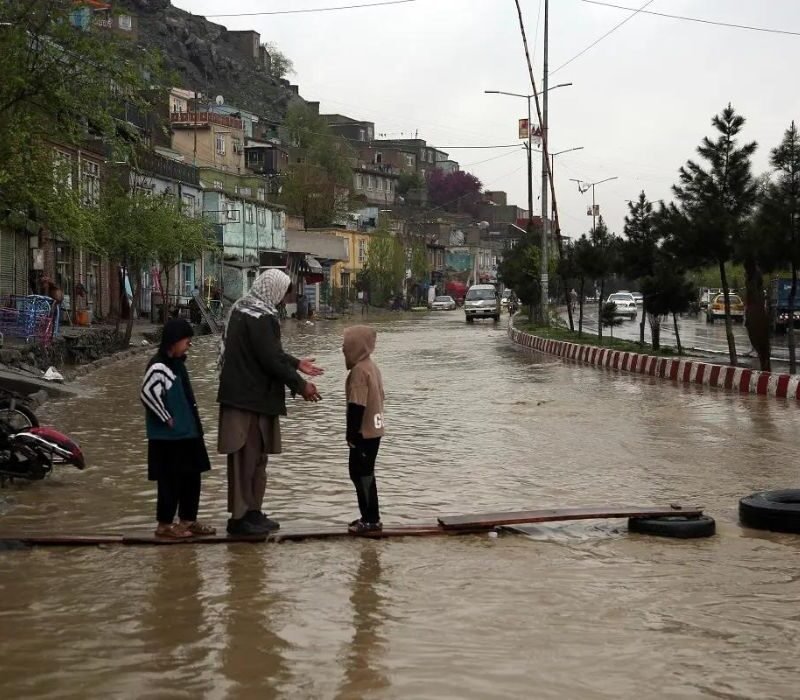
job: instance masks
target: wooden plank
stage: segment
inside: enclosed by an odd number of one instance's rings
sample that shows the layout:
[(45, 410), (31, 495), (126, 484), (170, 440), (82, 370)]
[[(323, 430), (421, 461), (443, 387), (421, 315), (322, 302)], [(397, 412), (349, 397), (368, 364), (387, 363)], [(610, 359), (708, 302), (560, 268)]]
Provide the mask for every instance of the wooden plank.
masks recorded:
[[(293, 529), (282, 530), (272, 534), (269, 539), (274, 542), (287, 541), (299, 541), (311, 539), (351, 538), (356, 536), (348, 532), (346, 526), (333, 526), (329, 527)], [(382, 539), (404, 537), (438, 536), (450, 534), (435, 523), (428, 523), (424, 524), (415, 524), (387, 527), (382, 530), (363, 534), (357, 536), (377, 539)]]
[(128, 546), (153, 545), (208, 544), (255, 543), (262, 543), (267, 541), (267, 535), (229, 535), (224, 530), (215, 535), (207, 536), (194, 536), (190, 538), (176, 539), (157, 537), (152, 532), (127, 534), (122, 537), (121, 544)]
[(691, 516), (703, 515), (702, 508), (673, 504), (665, 506), (616, 506), (553, 508), (525, 511), (489, 513), (482, 514), (439, 517), (438, 522), (445, 529), (491, 529), (498, 526), (531, 523), (592, 519), (663, 517), (679, 514)]
[(119, 534), (61, 534), (27, 533), (7, 534), (0, 534), (0, 544), (9, 544), (20, 543), (26, 545), (55, 546), (94, 546), (101, 545), (122, 544), (123, 536)]

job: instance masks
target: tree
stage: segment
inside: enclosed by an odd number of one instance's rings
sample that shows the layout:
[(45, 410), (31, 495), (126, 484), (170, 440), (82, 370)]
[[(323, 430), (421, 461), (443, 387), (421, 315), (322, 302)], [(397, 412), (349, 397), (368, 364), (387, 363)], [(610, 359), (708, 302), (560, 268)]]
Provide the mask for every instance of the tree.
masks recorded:
[(541, 295), (540, 272), (540, 263), (541, 257), (539, 243), (541, 223), (538, 230), (526, 232), (515, 246), (505, 250), (498, 268), (498, 277), (506, 286), (514, 290), (522, 303), (528, 307), (529, 319), (532, 323), (536, 317), (535, 311), (540, 303)]
[(133, 297), (125, 334), (125, 342), (129, 343), (141, 288), (141, 271), (153, 262), (159, 260), (168, 266), (183, 256), (196, 258), (209, 244), (210, 238), (206, 220), (186, 217), (172, 198), (166, 195), (153, 196), (139, 187), (128, 193), (122, 185), (112, 183), (104, 190), (99, 207), (93, 215), (93, 248), (98, 252), (121, 262), (131, 276)]
[(410, 190), (420, 190), (425, 188), (426, 184), (424, 178), (416, 172), (404, 172), (400, 174), (397, 185), (397, 194), (401, 196), (406, 196)]
[(680, 169), (679, 182), (673, 189), (681, 210), (690, 224), (682, 232), (681, 248), (685, 259), (691, 259), (696, 268), (713, 261), (719, 268), (725, 302), (725, 321), (730, 363), (736, 366), (737, 357), (730, 313), (730, 291), (725, 266), (733, 257), (735, 244), (741, 237), (756, 201), (756, 184), (751, 172), (751, 158), (757, 147), (755, 141), (739, 146), (737, 139), (746, 121), (729, 104), (721, 113), (713, 118), (712, 123), (718, 134), (716, 141), (706, 136), (698, 148), (698, 153), (706, 163), (706, 168), (691, 160)]
[(271, 76), (277, 80), (283, 79), (295, 73), (293, 61), (282, 52), (274, 42), (268, 42), (265, 46), (270, 57), (270, 63), (269, 72)]
[(367, 254), (366, 266), (368, 273), (370, 299), (373, 305), (382, 306), (386, 304), (391, 296), (402, 288), (405, 272), (405, 252), (402, 246), (395, 236), (390, 232), (386, 223), (382, 222), (370, 238)]
[(285, 125), (291, 143), (303, 153), (300, 162), (292, 164), (284, 175), (280, 192), (280, 201), (286, 205), (291, 214), (303, 216), (307, 228), (330, 226), (346, 214), (349, 208), (347, 193), (351, 187), (352, 173), (349, 149), (345, 143), (334, 136), (325, 122), (305, 105), (294, 105), (289, 109)]
[(800, 219), (800, 136), (794, 121), (785, 132), (782, 143), (771, 151), (770, 163), (777, 176), (776, 181), (767, 183), (758, 217), (758, 235), (768, 246), (773, 269), (788, 262), (791, 273), (791, 284), (788, 303), (787, 343), (789, 351), (789, 372), (795, 374), (797, 366), (794, 324), (794, 313), (797, 306), (798, 272), (800, 265), (800, 236), (798, 230)]
[(616, 269), (618, 264), (619, 246), (619, 240), (614, 234), (610, 233), (601, 216), (590, 236), (590, 240), (592, 255), (590, 262), (589, 271), (599, 283), (598, 312), (598, 338), (602, 343), (603, 325), (599, 321), (602, 316), (602, 306), (604, 302), (606, 278)]
[(617, 304), (613, 302), (607, 302), (602, 304), (600, 318), (601, 323), (598, 325), (610, 328), (611, 338), (613, 341), (613, 328), (622, 324), (623, 323), (623, 319), (616, 315)]
[[(692, 283), (686, 279), (685, 272), (676, 267), (674, 259), (667, 256), (660, 256), (654, 266), (653, 274), (643, 279), (642, 284), (643, 292), (649, 301), (649, 311), (652, 317), (659, 319), (666, 316), (672, 315), (678, 353), (682, 355), (682, 348), (677, 318), (678, 314), (688, 311), (694, 298), (694, 288)], [(660, 324), (654, 328), (652, 343), (654, 350), (660, 349)]]
[[(635, 280), (640, 280), (653, 274), (656, 256), (661, 238), (660, 232), (656, 225), (656, 214), (651, 203), (647, 198), (644, 191), (641, 191), (637, 200), (628, 203), (629, 211), (625, 218), (624, 232), (627, 238), (620, 245), (621, 266), (625, 276)], [(640, 345), (644, 346), (645, 325), (647, 314), (647, 310), (645, 305), (640, 323)]]
[(468, 172), (462, 171), (446, 172), (438, 169), (434, 169), (429, 172), (427, 179), (428, 192), (431, 203), (435, 206), (440, 207), (449, 212), (459, 213), (464, 212), (477, 216), (477, 211), (482, 184), (478, 178)]
[(569, 242), (562, 245), (560, 257), (558, 261), (556, 270), (557, 274), (562, 281), (567, 306), (569, 327), (571, 331), (575, 331), (574, 318), (574, 312), (570, 290), (573, 288), (574, 280), (581, 278), (581, 271), (576, 256), (576, 244)]
[(63, 186), (71, 181), (53, 162), (52, 140), (78, 146), (92, 142), (106, 151), (112, 160), (121, 160), (135, 148), (137, 136), (120, 118), (126, 105), (138, 111), (151, 112), (152, 100), (161, 95), (148, 89), (158, 83), (161, 70), (158, 56), (154, 53), (140, 54), (132, 43), (118, 39), (114, 33), (79, 29), (76, 25), (83, 9), (65, 0), (5, 0), (0, 7), (0, 53), (3, 57), (4, 78), (0, 83), (0, 222), (24, 218), (36, 221), (79, 245), (85, 245), (90, 213), (84, 210), (77, 187)]
[(591, 241), (584, 233), (575, 243), (573, 252), (575, 265), (578, 272), (579, 286), (579, 318), (578, 331), (580, 337), (582, 335), (584, 314), (585, 292), (586, 280), (594, 280), (594, 255)]

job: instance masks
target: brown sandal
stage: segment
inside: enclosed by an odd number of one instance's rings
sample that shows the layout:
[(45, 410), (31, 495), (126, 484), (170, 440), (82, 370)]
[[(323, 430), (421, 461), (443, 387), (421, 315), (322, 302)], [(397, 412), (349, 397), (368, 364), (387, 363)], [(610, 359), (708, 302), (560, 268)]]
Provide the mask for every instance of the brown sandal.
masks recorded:
[(180, 540), (181, 539), (186, 539), (192, 537), (192, 532), (179, 524), (172, 523), (164, 528), (160, 527), (155, 530), (155, 536), (160, 538)]
[(216, 535), (216, 528), (196, 520), (195, 522), (180, 525), (193, 535), (200, 536), (211, 536)]

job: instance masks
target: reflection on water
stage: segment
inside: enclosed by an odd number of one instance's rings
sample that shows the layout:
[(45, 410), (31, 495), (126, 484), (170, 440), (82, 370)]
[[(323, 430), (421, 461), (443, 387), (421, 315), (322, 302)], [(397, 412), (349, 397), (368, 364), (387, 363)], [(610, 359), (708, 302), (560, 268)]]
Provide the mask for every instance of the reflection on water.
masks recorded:
[[(736, 499), (756, 489), (795, 485), (799, 442), (796, 405), (590, 369), (514, 348), (492, 324), (466, 325), (456, 313), (378, 324), (378, 354), (387, 390), (388, 434), (379, 456), (378, 471), (385, 522), (429, 520), (436, 514), (559, 505), (699, 500), (718, 519), (719, 535), (707, 541), (679, 542), (628, 535), (622, 522), (535, 527), (529, 537), (469, 537), (382, 542), (348, 541), (272, 545), (44, 550), (0, 552), (0, 683), (4, 697), (47, 698), (483, 698), (795, 697), (799, 540), (741, 530), (736, 523)], [(50, 481), (0, 492), (2, 530), (145, 531), (154, 526), (155, 488), (146, 480), (145, 435), (136, 389), (146, 358), (135, 358), (98, 372), (86, 380), (88, 397), (48, 403), (42, 416), (80, 439), (91, 467), (85, 473), (62, 469)], [(318, 384), (325, 401), (315, 406), (292, 400), (284, 425), (285, 453), (271, 461), (267, 507), (285, 526), (349, 522), (356, 514), (355, 498), (347, 475), (340, 323), (286, 328), (286, 344), (296, 354), (312, 354), (329, 370)], [(189, 364), (210, 444), (216, 444), (214, 341), (199, 339)], [(204, 479), (202, 514), (222, 528), (226, 518), (224, 459), (214, 456), (214, 468)]]

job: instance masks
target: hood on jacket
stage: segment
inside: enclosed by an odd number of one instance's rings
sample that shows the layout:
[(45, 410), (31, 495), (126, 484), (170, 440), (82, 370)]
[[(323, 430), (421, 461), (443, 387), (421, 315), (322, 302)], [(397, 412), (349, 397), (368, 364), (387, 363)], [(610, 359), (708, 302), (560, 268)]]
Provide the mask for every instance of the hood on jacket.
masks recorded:
[(345, 359), (347, 370), (354, 368), (360, 362), (368, 358), (375, 350), (377, 334), (373, 327), (358, 325), (346, 328), (344, 332), (342, 349)]

